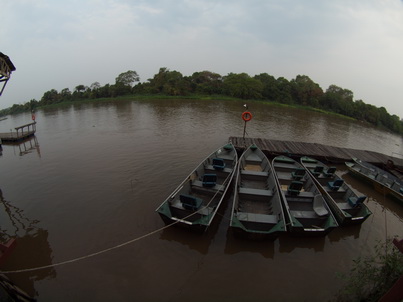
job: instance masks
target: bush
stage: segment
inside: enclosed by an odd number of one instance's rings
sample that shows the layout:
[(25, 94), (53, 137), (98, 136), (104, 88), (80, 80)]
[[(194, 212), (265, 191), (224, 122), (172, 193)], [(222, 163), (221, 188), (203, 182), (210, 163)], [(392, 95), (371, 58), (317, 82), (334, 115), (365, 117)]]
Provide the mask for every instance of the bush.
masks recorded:
[(392, 242), (392, 239), (388, 238), (384, 243), (379, 242), (375, 247), (375, 254), (364, 258), (360, 257), (354, 261), (350, 274), (340, 274), (340, 277), (346, 281), (346, 285), (338, 294), (335, 301), (378, 301), (394, 284), (403, 274), (403, 254), (396, 248)]

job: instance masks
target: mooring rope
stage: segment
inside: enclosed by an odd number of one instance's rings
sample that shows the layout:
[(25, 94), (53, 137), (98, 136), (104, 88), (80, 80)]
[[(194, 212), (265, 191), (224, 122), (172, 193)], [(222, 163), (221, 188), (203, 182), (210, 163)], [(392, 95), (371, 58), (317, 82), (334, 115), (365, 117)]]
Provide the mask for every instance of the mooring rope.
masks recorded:
[[(133, 243), (151, 236), (180, 222), (180, 220), (177, 220), (172, 223), (153, 231), (139, 237), (135, 238), (114, 246), (92, 253), (80, 257), (51, 264), (37, 267), (16, 270), (0, 271), (0, 274), (8, 274), (29, 272), (46, 269), (48, 269), (60, 266), (77, 262), (103, 254), (113, 250), (118, 249)], [(230, 173), (224, 181), (216, 191), (216, 192), (209, 201), (207, 205), (195, 212), (190, 214), (182, 219), (181, 220), (185, 220), (196, 214), (200, 211), (208, 207), (214, 199), (219, 192), (222, 187), (226, 184), (230, 177), (232, 173)], [(236, 165), (232, 168), (235, 169)]]
[(104, 249), (90, 254), (72, 259), (59, 262), (47, 265), (31, 268), (7, 271), (0, 271), (0, 274), (4, 274), (19, 273), (28, 272), (52, 268), (76, 262), (97, 256), (105, 253), (125, 246), (145, 238), (155, 234), (161, 231), (170, 227), (179, 222), (180, 221), (175, 221), (175, 222), (153, 231), (142, 236), (136, 238), (114, 246), (109, 248)]

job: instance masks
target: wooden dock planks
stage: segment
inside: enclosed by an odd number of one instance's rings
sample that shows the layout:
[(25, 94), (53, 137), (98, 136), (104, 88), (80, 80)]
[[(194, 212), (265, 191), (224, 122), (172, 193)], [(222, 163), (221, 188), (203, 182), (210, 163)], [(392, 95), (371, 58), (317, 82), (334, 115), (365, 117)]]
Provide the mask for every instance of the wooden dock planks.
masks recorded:
[(346, 161), (350, 161), (353, 157), (359, 158), (364, 161), (379, 165), (385, 165), (391, 159), (396, 165), (403, 166), (403, 159), (397, 158), (383, 154), (371, 151), (337, 147), (314, 143), (275, 140), (258, 138), (229, 137), (229, 139), (237, 149), (243, 149), (251, 144), (255, 144), (271, 157), (283, 154), (297, 157), (304, 156), (308, 156), (329, 162), (342, 163)]
[(0, 141), (4, 143), (11, 142), (18, 142), (26, 139), (34, 135), (35, 133), (35, 131), (28, 131), (30, 132), (25, 132), (22, 134), (17, 135), (17, 133), (0, 133)]
[(23, 125), (15, 128), (16, 132), (0, 133), (0, 142), (7, 143), (19, 142), (24, 140), (30, 137), (35, 135), (36, 129), (36, 123), (34, 120), (34, 122)]

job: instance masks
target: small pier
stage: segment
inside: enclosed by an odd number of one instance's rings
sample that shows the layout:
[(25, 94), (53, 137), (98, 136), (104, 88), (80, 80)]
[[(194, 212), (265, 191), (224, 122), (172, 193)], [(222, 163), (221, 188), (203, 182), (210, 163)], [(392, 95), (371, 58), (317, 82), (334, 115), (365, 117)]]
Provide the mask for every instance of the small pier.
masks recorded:
[(257, 138), (230, 137), (229, 140), (233, 143), (236, 148), (241, 150), (252, 144), (256, 145), (270, 157), (274, 157), (278, 155), (288, 155), (294, 157), (309, 156), (325, 162), (342, 163), (349, 161), (354, 157), (358, 158), (364, 161), (380, 166), (386, 165), (388, 161), (392, 161), (394, 165), (402, 167), (403, 165), (403, 159), (394, 157), (371, 151), (361, 150), (331, 146), (315, 143), (310, 143), (290, 141), (285, 141)]
[(36, 123), (34, 120), (34, 122), (23, 125), (15, 128), (16, 131), (14, 132), (11, 131), (7, 133), (0, 133), (0, 139), (2, 143), (13, 143), (22, 141), (35, 135), (36, 129)]

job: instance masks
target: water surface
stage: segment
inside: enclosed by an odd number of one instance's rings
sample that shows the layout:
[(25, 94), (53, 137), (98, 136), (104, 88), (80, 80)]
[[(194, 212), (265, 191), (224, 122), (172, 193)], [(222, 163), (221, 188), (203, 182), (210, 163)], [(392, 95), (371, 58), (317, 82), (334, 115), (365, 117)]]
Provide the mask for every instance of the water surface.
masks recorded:
[[(227, 141), (230, 136), (242, 136), (244, 123), (241, 118), (244, 103), (231, 101), (157, 100), (153, 101), (115, 101), (81, 104), (43, 110), (37, 113), (37, 135), (34, 139), (19, 145), (4, 145), (0, 162), (0, 186), (3, 201), (0, 216), (2, 238), (17, 237), (19, 244), (1, 270), (11, 270), (35, 267), (82, 257), (141, 237), (165, 226), (155, 210), (164, 199), (203, 158)], [(344, 166), (339, 166), (344, 179), (357, 191), (369, 197), (368, 206), (374, 214), (362, 226), (337, 229), (324, 238), (310, 239), (283, 237), (273, 242), (253, 242), (236, 239), (228, 229), (230, 210), (229, 200), (224, 203), (217, 220), (205, 235), (197, 236), (177, 228), (166, 229), (122, 247), (77, 262), (36, 271), (8, 275), (13, 281), (40, 301), (255, 301), (323, 301), (332, 297), (344, 283), (336, 277), (336, 272), (348, 272), (355, 258), (369, 253), (377, 241), (393, 235), (401, 236), (403, 208), (346, 173)], [(389, 155), (403, 154), (403, 138), (350, 120), (313, 112), (251, 103), (248, 107), (254, 117), (247, 125), (247, 136), (310, 142), (379, 152)], [(0, 133), (30, 122), (30, 114), (21, 114), (0, 122)]]

